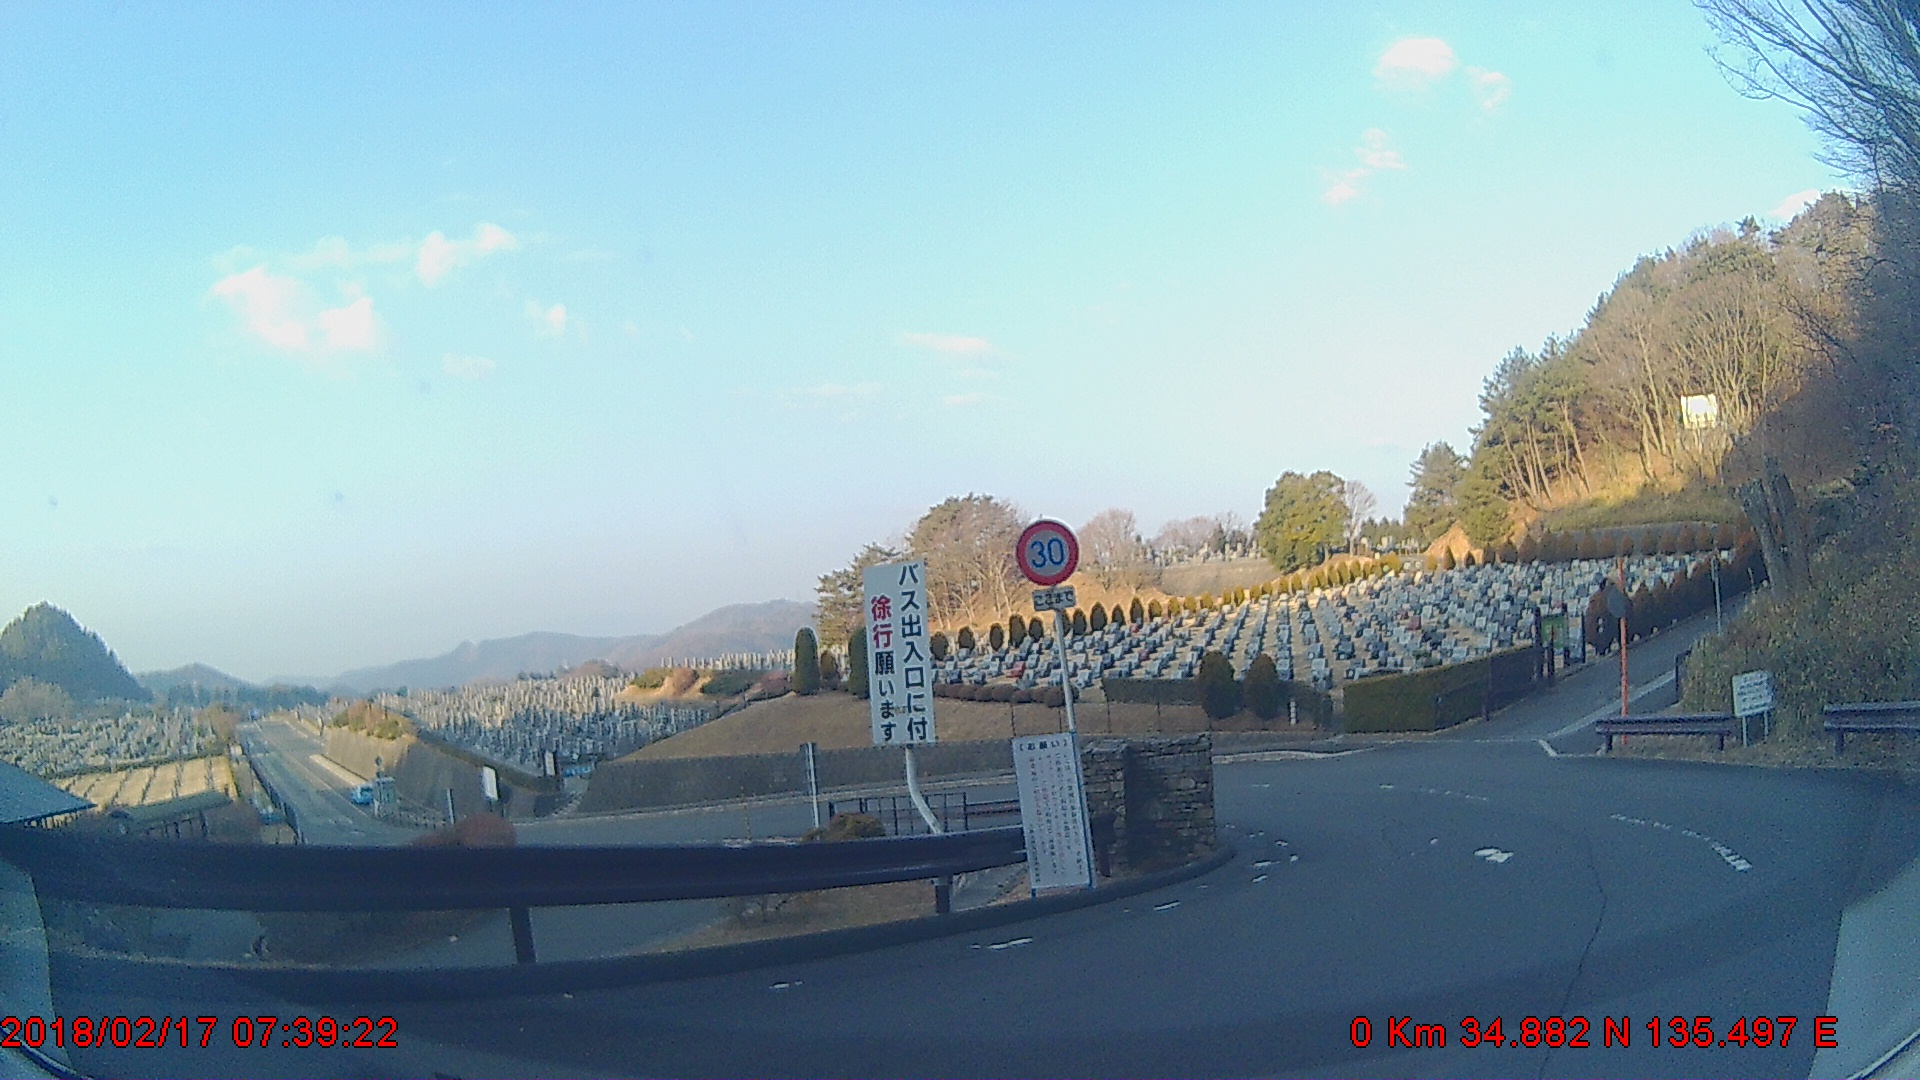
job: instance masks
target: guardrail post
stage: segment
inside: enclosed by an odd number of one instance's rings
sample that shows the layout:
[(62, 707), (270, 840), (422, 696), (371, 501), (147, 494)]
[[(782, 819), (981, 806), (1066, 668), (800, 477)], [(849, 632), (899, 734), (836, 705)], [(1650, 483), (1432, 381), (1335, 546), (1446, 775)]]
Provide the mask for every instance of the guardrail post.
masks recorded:
[(936, 915), (946, 915), (951, 913), (952, 907), (953, 875), (944, 875), (934, 881), (934, 889), (935, 911)]
[(526, 907), (513, 907), (509, 912), (516, 962), (520, 964), (531, 964), (537, 962), (531, 926), (530, 909)]

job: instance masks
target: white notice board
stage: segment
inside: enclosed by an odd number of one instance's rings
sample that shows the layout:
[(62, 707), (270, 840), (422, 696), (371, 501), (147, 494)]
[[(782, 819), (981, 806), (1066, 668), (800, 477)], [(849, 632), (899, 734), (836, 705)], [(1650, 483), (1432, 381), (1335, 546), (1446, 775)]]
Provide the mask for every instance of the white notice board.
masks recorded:
[(1743, 673), (1734, 676), (1732, 680), (1734, 711), (1737, 718), (1745, 718), (1768, 712), (1773, 708), (1774, 699), (1770, 672), (1762, 670)]
[(863, 571), (865, 631), (867, 635), (871, 733), (874, 745), (904, 745), (935, 742), (931, 664), (927, 621), (924, 561), (874, 566)]
[(1082, 776), (1074, 736), (1066, 733), (1012, 739), (1012, 755), (1018, 785), (1031, 889), (1092, 886), (1093, 878)]

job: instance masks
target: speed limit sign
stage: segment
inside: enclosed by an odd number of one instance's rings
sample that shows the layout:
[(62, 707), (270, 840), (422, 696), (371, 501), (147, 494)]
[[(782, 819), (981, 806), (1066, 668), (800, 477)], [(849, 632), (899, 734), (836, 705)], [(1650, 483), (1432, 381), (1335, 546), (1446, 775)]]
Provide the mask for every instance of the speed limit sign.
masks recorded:
[(1057, 585), (1071, 576), (1077, 566), (1079, 554), (1077, 539), (1067, 526), (1057, 521), (1043, 519), (1027, 526), (1017, 542), (1016, 557), (1022, 572), (1033, 583), (1044, 586)]

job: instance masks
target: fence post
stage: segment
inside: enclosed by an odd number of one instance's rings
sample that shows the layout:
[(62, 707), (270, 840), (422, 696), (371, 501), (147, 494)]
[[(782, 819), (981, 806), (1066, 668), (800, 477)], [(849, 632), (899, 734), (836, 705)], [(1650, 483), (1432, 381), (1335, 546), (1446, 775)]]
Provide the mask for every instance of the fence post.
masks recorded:
[(516, 964), (533, 964), (536, 960), (536, 956), (530, 918), (530, 909), (523, 907), (515, 907), (509, 909)]

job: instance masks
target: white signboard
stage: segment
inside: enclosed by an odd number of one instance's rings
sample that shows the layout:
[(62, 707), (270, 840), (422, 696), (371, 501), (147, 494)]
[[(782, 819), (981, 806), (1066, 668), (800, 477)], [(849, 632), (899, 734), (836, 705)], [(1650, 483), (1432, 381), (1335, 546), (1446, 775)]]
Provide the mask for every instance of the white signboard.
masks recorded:
[(1077, 604), (1075, 589), (1070, 586), (1055, 586), (1047, 588), (1033, 590), (1033, 604), (1036, 611), (1069, 610)]
[(936, 742), (932, 701), (932, 668), (926, 621), (925, 562), (918, 561), (869, 567), (863, 573), (872, 741), (876, 745), (904, 745)]
[(480, 774), (481, 785), (485, 798), (492, 802), (499, 802), (499, 793), (497, 771), (491, 766), (482, 766)]
[(1719, 420), (1719, 408), (1716, 394), (1710, 394), (1684, 396), (1680, 398), (1683, 428), (1691, 430), (1702, 430), (1717, 427)]
[(1739, 674), (1733, 677), (1732, 684), (1735, 716), (1742, 719), (1768, 712), (1773, 708), (1774, 698), (1770, 672), (1762, 670)]
[(1064, 733), (1012, 739), (1012, 755), (1018, 785), (1030, 886), (1034, 890), (1059, 887), (1091, 887), (1094, 881), (1081, 771), (1073, 734)]

